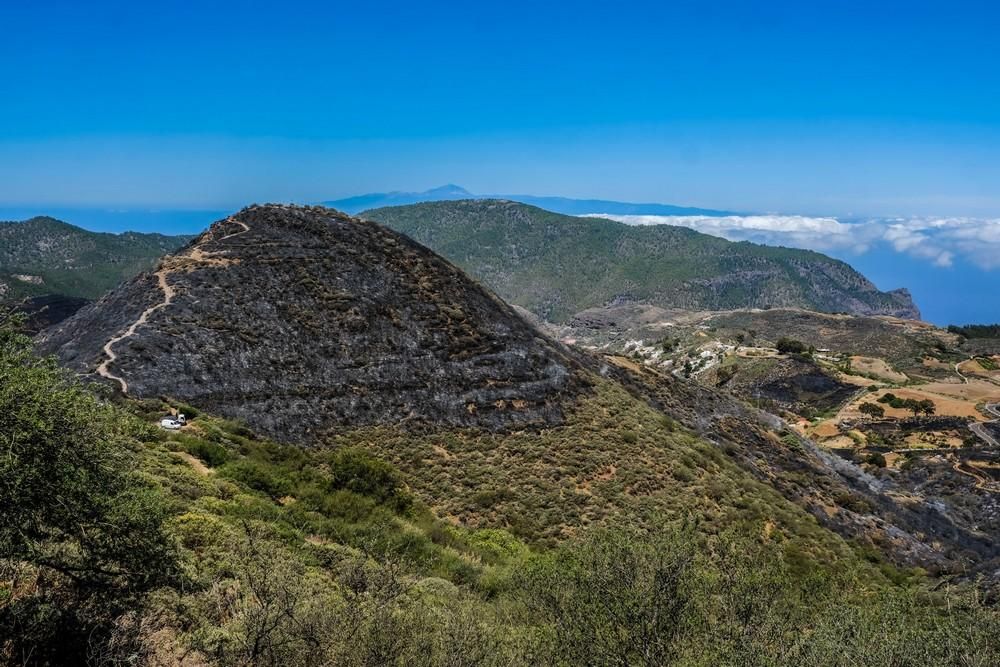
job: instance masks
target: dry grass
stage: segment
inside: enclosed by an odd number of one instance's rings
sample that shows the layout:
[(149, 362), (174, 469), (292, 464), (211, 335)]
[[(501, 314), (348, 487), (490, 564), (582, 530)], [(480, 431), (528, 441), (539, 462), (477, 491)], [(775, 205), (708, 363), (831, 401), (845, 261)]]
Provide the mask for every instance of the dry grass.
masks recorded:
[(842, 373), (837, 373), (837, 379), (845, 383), (860, 387), (866, 388), (873, 385), (880, 385), (880, 382), (867, 377)]
[(1000, 401), (1000, 387), (990, 382), (978, 379), (970, 379), (969, 383), (947, 382), (936, 382), (920, 385), (919, 389), (929, 393), (962, 400), (973, 404), (981, 402), (995, 402)]
[(909, 378), (905, 375), (896, 371), (883, 359), (860, 356), (851, 356), (851, 368), (861, 373), (869, 375), (895, 383), (903, 383), (907, 382)]
[[(915, 387), (891, 388), (881, 388), (876, 392), (863, 395), (841, 409), (835, 420), (858, 419), (864, 416), (857, 408), (864, 402), (874, 402), (887, 393), (891, 393), (902, 399), (931, 400), (935, 405), (935, 414), (945, 416), (968, 417), (983, 420), (984, 418), (976, 408), (976, 404), (984, 399), (982, 388), (969, 385), (945, 383), (932, 383)], [(884, 408), (886, 418), (900, 418), (912, 416), (912, 411), (893, 408), (887, 404), (879, 404)], [(998, 395), (998, 388), (990, 386), (994, 396)], [(944, 395), (942, 391), (954, 392), (952, 396)]]

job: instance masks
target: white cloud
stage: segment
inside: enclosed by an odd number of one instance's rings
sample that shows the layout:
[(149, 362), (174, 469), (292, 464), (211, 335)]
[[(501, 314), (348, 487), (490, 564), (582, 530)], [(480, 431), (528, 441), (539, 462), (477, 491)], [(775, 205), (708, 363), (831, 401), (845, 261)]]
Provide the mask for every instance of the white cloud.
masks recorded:
[(985, 270), (1000, 269), (1000, 219), (956, 217), (950, 218), (880, 218), (845, 222), (832, 217), (818, 217), (783, 215), (728, 216), (722, 217), (694, 216), (619, 215), (596, 213), (586, 216), (605, 218), (632, 225), (667, 224), (681, 226), (736, 241), (746, 240), (771, 245), (780, 245), (823, 251), (845, 251), (860, 255), (879, 245), (887, 245), (897, 252), (928, 261), (935, 266), (948, 267), (957, 262), (969, 262)]

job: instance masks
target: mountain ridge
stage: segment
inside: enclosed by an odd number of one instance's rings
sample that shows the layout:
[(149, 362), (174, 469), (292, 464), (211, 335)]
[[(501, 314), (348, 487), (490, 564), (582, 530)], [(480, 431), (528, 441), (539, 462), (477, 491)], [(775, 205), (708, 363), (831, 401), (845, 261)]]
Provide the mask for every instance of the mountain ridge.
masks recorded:
[(565, 321), (584, 309), (623, 303), (644, 303), (664, 307), (716, 310), (752, 307), (799, 307), (817, 311), (919, 318), (920, 314), (906, 289), (882, 292), (846, 263), (812, 251), (729, 241), (684, 227), (666, 225), (631, 226), (601, 218), (572, 217), (509, 200), (460, 200), (424, 203), (370, 210), (360, 214), (411, 236), (460, 265), (509, 301), (554, 322)]
[(124, 280), (150, 267), (160, 256), (181, 246), (192, 237), (186, 236), (172, 236), (155, 233), (126, 232), (119, 234), (92, 232), (49, 216), (38, 216), (22, 221), (0, 222), (0, 299), (11, 301), (54, 294), (75, 298), (94, 299)]
[[(380, 225), (319, 207), (252, 206), (216, 223), (194, 241), (36, 338), (37, 349), (78, 373), (108, 380), (133, 398), (155, 401), (165, 396), (301, 447), (362, 447), (399, 466), (415, 494), (436, 510), (470, 525), (507, 527), (535, 542), (556, 543), (588, 524), (628, 516), (641, 523), (653, 512), (703, 512), (726, 525), (751, 511), (737, 499), (743, 488), (771, 508), (781, 530), (836, 554), (849, 552), (844, 536), (880, 546), (897, 562), (949, 570), (994, 557), (992, 548), (945, 514), (900, 508), (880, 489), (869, 489), (863, 471), (825, 458), (802, 443), (779, 420), (743, 406), (730, 397), (659, 375), (633, 375), (627, 360), (602, 358), (552, 341), (457, 267), (409, 238)], [(815, 537), (808, 524), (817, 520), (834, 532)], [(941, 536), (950, 536), (944, 547), (933, 544)]]
[(494, 194), (476, 195), (461, 187), (453, 184), (447, 184), (421, 192), (411, 192), (395, 191), (383, 193), (372, 193), (322, 202), (326, 206), (352, 214), (368, 209), (428, 202), (469, 199), (501, 199), (520, 202), (563, 214), (576, 215), (599, 213), (622, 215), (693, 215), (719, 217), (739, 214), (734, 212), (704, 208), (655, 203), (637, 203), (595, 199), (582, 199), (554, 196), (544, 196), (521, 194)]

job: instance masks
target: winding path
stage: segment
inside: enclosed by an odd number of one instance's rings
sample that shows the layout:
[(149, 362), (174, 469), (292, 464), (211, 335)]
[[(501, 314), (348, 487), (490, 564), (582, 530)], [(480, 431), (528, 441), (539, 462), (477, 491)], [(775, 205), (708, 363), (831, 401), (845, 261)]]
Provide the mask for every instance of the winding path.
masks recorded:
[(960, 462), (955, 462), (953, 466), (954, 471), (972, 478), (975, 480), (975, 488), (988, 491), (995, 493), (998, 491), (998, 484), (991, 479), (975, 469), (973, 465)]
[[(986, 424), (996, 424), (1000, 419), (995, 419), (987, 422), (976, 422), (969, 425), (969, 429), (989, 446), (1000, 449), (1000, 442), (986, 429)], [(1000, 404), (984, 404), (984, 410), (989, 414), (1000, 418)]]
[(960, 377), (964, 384), (969, 384), (969, 378), (963, 374), (960, 370), (960, 365), (969, 360), (964, 360), (955, 364), (954, 369), (955, 373)]
[[(125, 379), (110, 372), (109, 366), (118, 358), (112, 348), (118, 343), (134, 335), (138, 328), (147, 322), (152, 313), (170, 304), (176, 293), (175, 289), (168, 283), (167, 276), (176, 269), (187, 266), (187, 262), (176, 262), (169, 264), (165, 261), (154, 274), (157, 278), (158, 285), (163, 294), (163, 299), (158, 303), (144, 310), (136, 321), (131, 324), (124, 332), (109, 340), (102, 348), (106, 358), (96, 369), (96, 373), (100, 376), (117, 382), (120, 386), (122, 393), (128, 393), (128, 385)], [(199, 246), (192, 247), (186, 256), (175, 256), (175, 259), (192, 260), (197, 263), (226, 263), (215, 256), (223, 251), (204, 252)], [(230, 217), (227, 221), (241, 226), (242, 230), (208, 241), (217, 243), (234, 237), (249, 231), (249, 227), (244, 222), (236, 220)]]

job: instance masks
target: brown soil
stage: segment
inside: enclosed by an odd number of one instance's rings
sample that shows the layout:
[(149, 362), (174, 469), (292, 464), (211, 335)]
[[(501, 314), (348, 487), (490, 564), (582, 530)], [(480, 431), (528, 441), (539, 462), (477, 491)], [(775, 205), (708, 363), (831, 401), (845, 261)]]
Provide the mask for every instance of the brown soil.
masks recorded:
[(853, 356), (851, 359), (851, 367), (856, 370), (862, 373), (875, 376), (890, 382), (899, 383), (906, 382), (909, 378), (905, 375), (894, 370), (882, 359), (859, 356)]
[(186, 452), (173, 452), (176, 456), (188, 464), (197, 472), (202, 475), (208, 475), (215, 474), (213, 470), (204, 464), (201, 460)]

